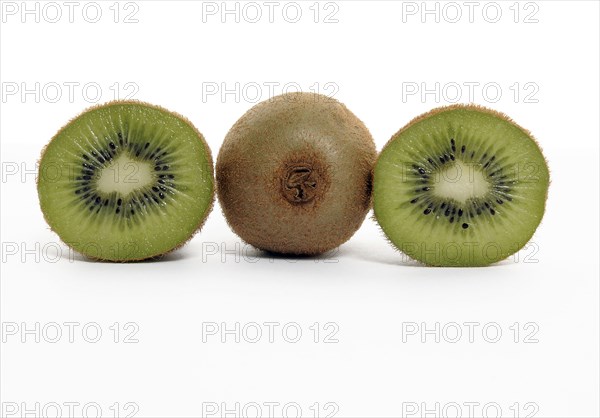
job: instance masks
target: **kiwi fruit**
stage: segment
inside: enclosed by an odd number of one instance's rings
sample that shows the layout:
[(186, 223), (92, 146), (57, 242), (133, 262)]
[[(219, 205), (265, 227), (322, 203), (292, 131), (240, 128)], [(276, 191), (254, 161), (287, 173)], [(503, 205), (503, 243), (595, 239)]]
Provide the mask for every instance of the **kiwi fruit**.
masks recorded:
[(48, 224), (68, 246), (93, 259), (116, 261), (128, 261), (148, 259), (164, 254), (181, 246), (201, 227), (212, 206), (214, 193), (213, 165), (210, 151), (203, 137), (189, 121), (179, 115), (154, 105), (133, 101), (115, 101), (87, 110), (72, 120), (57, 133), (43, 151), (39, 166), (37, 187), (41, 209)]
[(475, 105), (454, 105), (435, 109), (414, 119), (394, 135), (381, 151), (374, 169), (373, 204), (375, 217), (387, 237), (396, 248), (411, 257), (427, 265), (442, 266), (484, 266), (506, 258), (519, 250), (529, 241), (543, 217), (549, 182), (549, 173), (546, 161), (532, 135), (501, 113)]
[(320, 94), (296, 92), (280, 95), (259, 103), (242, 116), (229, 131), (219, 152), (216, 165), (217, 191), (220, 203), (228, 224), (244, 241), (262, 250), (289, 255), (315, 255), (334, 249), (349, 239), (361, 225), (370, 207), (372, 171), (376, 153), (374, 141), (365, 125), (340, 102)]

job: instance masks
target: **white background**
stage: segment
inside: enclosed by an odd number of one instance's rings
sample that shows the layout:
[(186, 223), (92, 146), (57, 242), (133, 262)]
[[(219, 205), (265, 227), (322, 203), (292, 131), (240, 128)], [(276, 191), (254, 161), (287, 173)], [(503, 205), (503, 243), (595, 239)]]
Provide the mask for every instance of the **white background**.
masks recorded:
[[(60, 404), (62, 416), (93, 414), (99, 406), (104, 416), (168, 417), (223, 416), (225, 407), (237, 415), (255, 415), (258, 403), (264, 415), (283, 415), (324, 416), (333, 411), (337, 417), (390, 416), (437, 416), (472, 416), (494, 416), (499, 407), (503, 416), (599, 417), (598, 157), (599, 153), (599, 3), (569, 1), (443, 3), (342, 1), (326, 3), (227, 3), (233, 14), (224, 15), (222, 2), (165, 1), (52, 3), (3, 1), (0, 36), (2, 198), (1, 203), (2, 260), (1, 295), (1, 403), (5, 416), (24, 416), (25, 408), (52, 416)], [(450, 102), (473, 102), (503, 111), (536, 136), (548, 160), (552, 179), (545, 218), (528, 246), (515, 257), (488, 268), (456, 269), (422, 267), (392, 250), (370, 217), (351, 240), (326, 257), (303, 259), (270, 258), (244, 245), (228, 228), (217, 204), (203, 229), (187, 246), (157, 262), (121, 264), (91, 262), (69, 252), (48, 228), (38, 207), (34, 169), (42, 148), (60, 127), (90, 105), (133, 94), (133, 98), (158, 104), (187, 116), (206, 137), (215, 157), (228, 128), (254, 103), (295, 87), (330, 94), (346, 104), (371, 129), (379, 151), (392, 134), (419, 113)], [(232, 329), (240, 323), (240, 343), (231, 335), (208, 335), (212, 323)], [(252, 344), (256, 329), (250, 322), (261, 324), (262, 340)], [(265, 322), (278, 323), (271, 343)], [(466, 322), (478, 323), (470, 342)], [(303, 331), (299, 342), (291, 343), (296, 327)], [(438, 322), (439, 334), (422, 334), (423, 328), (434, 329)], [(75, 323), (73, 341), (69, 341), (69, 322)], [(99, 342), (93, 343), (96, 328), (103, 330)], [(63, 336), (54, 344), (57, 326)], [(463, 336), (452, 344), (457, 328)], [(494, 344), (497, 329), (503, 333)]]

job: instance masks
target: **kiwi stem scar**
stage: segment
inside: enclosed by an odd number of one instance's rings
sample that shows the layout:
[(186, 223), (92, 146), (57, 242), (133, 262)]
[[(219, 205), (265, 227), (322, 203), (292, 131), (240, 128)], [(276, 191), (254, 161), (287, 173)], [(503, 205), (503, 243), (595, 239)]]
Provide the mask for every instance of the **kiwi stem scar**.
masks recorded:
[(313, 200), (316, 194), (316, 190), (318, 186), (317, 175), (311, 166), (306, 164), (300, 164), (288, 168), (287, 172), (282, 180), (282, 192), (284, 196), (290, 203), (297, 204), (307, 203)]

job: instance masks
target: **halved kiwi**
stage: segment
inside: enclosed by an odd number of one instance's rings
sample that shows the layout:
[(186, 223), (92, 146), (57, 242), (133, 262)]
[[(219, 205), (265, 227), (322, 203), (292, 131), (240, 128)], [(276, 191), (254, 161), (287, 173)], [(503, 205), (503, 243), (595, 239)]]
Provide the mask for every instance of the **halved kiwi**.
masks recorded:
[(47, 222), (66, 244), (85, 255), (97, 259), (119, 261), (141, 260), (164, 254), (182, 245), (201, 227), (211, 208), (214, 194), (213, 165), (210, 151), (203, 137), (187, 119), (157, 106), (133, 101), (115, 101), (86, 111), (71, 121), (54, 136), (43, 152), (39, 167), (38, 191), (41, 208)]
[(216, 167), (218, 196), (225, 216), (230, 226), (244, 241), (260, 249), (283, 254), (308, 255), (323, 253), (340, 245), (350, 238), (362, 223), (370, 207), (372, 170), (376, 155), (374, 141), (364, 124), (342, 104), (335, 100), (322, 95), (309, 93), (288, 93), (268, 100), (253, 107), (236, 122), (227, 135), (218, 155)]
[(502, 260), (521, 249), (531, 238), (543, 216), (549, 183), (548, 167), (540, 149), (530, 133), (499, 112), (473, 105), (456, 105), (435, 109), (416, 118), (394, 135), (381, 152), (374, 170), (374, 214), (384, 232), (395, 247), (411, 257), (428, 265), (443, 266), (483, 266)]

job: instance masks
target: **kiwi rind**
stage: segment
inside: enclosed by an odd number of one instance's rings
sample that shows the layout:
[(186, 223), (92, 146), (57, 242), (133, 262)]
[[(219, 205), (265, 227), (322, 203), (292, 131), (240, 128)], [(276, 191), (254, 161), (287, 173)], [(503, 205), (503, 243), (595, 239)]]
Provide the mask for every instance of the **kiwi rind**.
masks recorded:
[[(424, 265), (433, 266), (452, 266), (465, 267), (489, 265), (507, 258), (517, 252), (529, 242), (543, 218), (545, 212), (547, 197), (550, 182), (548, 164), (539, 144), (530, 131), (522, 127), (504, 113), (482, 106), (474, 104), (454, 104), (433, 109), (414, 118), (393, 135), (384, 146), (378, 157), (374, 170), (374, 209), (373, 218), (379, 225), (382, 232), (390, 244), (397, 250), (403, 252), (411, 258)], [(404, 242), (392, 239), (382, 224), (380, 210), (376, 204), (377, 196), (378, 177), (376, 173), (385, 151), (392, 143), (402, 139), (402, 134), (416, 125), (440, 113), (448, 112), (454, 110), (461, 110), (474, 111), (493, 116), (511, 125), (522, 132), (523, 136), (528, 138), (538, 151), (545, 170), (545, 187), (543, 198), (539, 200), (540, 210), (539, 220), (536, 226), (523, 236), (518, 245), (513, 247), (508, 251), (504, 251), (499, 258), (486, 260), (472, 259), (466, 262), (462, 259), (458, 262), (445, 260), (437, 256), (432, 260), (418, 251), (408, 251), (404, 248)], [(398, 219), (398, 222), (404, 222), (404, 219)]]
[[(329, 97), (313, 93), (287, 93), (259, 103), (243, 115), (229, 131), (218, 154), (216, 166), (217, 192), (225, 218), (231, 229), (247, 243), (264, 251), (295, 256), (310, 256), (324, 253), (346, 242), (362, 224), (371, 204), (372, 169), (376, 156), (375, 144), (366, 126), (340, 102)], [(282, 197), (282, 183), (298, 166), (300, 176), (303, 164), (311, 167), (303, 174), (316, 184), (314, 195), (307, 196), (312, 200), (296, 204)]]
[(68, 242), (63, 240), (59, 231), (55, 230), (52, 225), (53, 223), (46, 212), (44, 210), (41, 197), (38, 200), (44, 219), (51, 230), (59, 236), (65, 245), (80, 253), (90, 260), (97, 261), (122, 262), (123, 263), (158, 259), (167, 254), (179, 249), (189, 242), (202, 228), (213, 209), (216, 195), (215, 193), (214, 166), (212, 154), (205, 138), (192, 122), (184, 116), (178, 113), (157, 105), (137, 100), (114, 100), (108, 102), (91, 106), (87, 108), (64, 124), (43, 148), (38, 163), (39, 171), (36, 180), (36, 185), (39, 194), (41, 178), (42, 163), (47, 152), (51, 144), (75, 121), (85, 114), (98, 109), (109, 108), (115, 106), (130, 105), (141, 106), (155, 110), (169, 115), (177, 119), (193, 131), (199, 140), (204, 150), (204, 156), (207, 161), (207, 168), (211, 170), (202, 174), (210, 176), (210, 191), (209, 202), (199, 219), (199, 221), (195, 227), (187, 237), (176, 245), (166, 251), (155, 252), (141, 257), (116, 258), (112, 257), (99, 257), (94, 254), (87, 253), (80, 248), (76, 248)]

